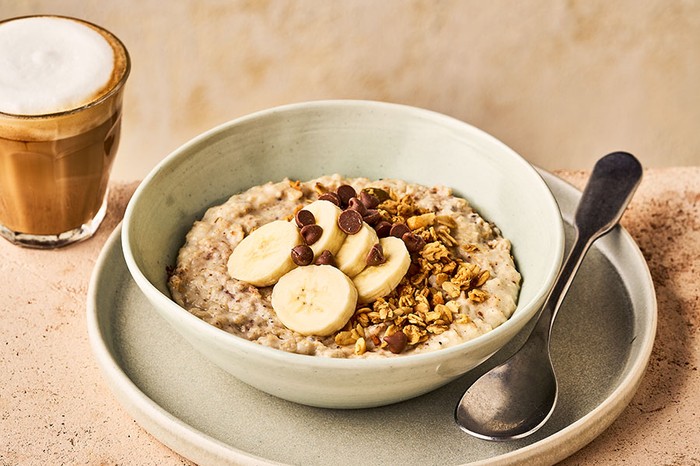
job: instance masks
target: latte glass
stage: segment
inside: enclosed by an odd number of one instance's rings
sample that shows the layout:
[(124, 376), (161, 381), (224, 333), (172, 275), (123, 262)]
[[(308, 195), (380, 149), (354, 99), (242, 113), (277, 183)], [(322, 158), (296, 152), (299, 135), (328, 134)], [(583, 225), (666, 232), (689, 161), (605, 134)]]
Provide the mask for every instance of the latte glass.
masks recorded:
[(52, 248), (67, 245), (92, 236), (105, 216), (109, 176), (120, 139), (123, 90), (130, 71), (130, 56), (121, 41), (103, 28), (78, 19), (55, 16), (31, 16), (0, 21), (0, 235), (13, 243), (27, 247)]

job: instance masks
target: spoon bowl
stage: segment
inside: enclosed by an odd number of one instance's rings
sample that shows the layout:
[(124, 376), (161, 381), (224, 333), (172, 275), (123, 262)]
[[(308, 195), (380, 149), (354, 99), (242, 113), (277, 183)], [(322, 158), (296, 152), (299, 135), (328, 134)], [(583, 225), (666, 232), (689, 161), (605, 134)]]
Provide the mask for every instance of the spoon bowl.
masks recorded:
[[(494, 368), (469, 389), (457, 407), (456, 419), (462, 429), (476, 437), (488, 440), (501, 440), (522, 438), (538, 430), (550, 417), (558, 397), (558, 385), (545, 340), (541, 338), (532, 340), (506, 362)], [(527, 396), (532, 390), (536, 390), (536, 396)]]

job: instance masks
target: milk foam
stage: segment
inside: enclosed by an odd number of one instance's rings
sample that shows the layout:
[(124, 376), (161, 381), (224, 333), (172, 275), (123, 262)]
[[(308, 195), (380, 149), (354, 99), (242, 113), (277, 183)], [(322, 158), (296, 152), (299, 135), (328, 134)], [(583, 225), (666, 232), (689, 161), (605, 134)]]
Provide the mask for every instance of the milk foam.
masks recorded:
[(77, 108), (90, 102), (103, 90), (110, 80), (114, 65), (114, 52), (110, 44), (100, 33), (78, 22), (63, 18), (49, 17), (31, 17), (0, 23), (0, 112), (22, 115), (36, 115), (60, 112)]

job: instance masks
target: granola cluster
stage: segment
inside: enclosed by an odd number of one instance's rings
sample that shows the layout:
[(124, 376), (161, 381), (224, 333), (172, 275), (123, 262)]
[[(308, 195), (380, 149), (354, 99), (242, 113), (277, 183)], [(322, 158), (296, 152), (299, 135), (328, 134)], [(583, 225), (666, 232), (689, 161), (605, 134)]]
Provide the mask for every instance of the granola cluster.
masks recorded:
[[(481, 287), (490, 277), (488, 270), (481, 270), (479, 266), (463, 259), (476, 245), (462, 246), (463, 254), (458, 253), (459, 246), (452, 234), (457, 225), (450, 215), (439, 215), (417, 206), (413, 197), (409, 194), (398, 197), (392, 190), (384, 191), (377, 188), (369, 188), (373, 195), (383, 199), (377, 208), (382, 220), (394, 225), (405, 225), (412, 235), (421, 239), (419, 247), (411, 251), (411, 267), (397, 288), (388, 295), (378, 299), (370, 305), (359, 307), (346, 326), (335, 335), (335, 343), (342, 346), (353, 345), (356, 354), (385, 349), (398, 354), (427, 341), (433, 335), (438, 335), (449, 329), (453, 322), (469, 324), (469, 316), (460, 312), (459, 299), (466, 299), (476, 302), (483, 302), (489, 296)], [(317, 190), (321, 192), (325, 189), (320, 185)]]

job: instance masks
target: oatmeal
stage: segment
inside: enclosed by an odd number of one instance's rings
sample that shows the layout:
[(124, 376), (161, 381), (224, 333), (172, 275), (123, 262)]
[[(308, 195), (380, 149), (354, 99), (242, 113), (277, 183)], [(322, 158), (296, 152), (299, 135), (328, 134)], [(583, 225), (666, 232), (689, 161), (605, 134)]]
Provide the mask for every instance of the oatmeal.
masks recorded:
[(305, 182), (287, 180), (257, 186), (233, 196), (223, 204), (209, 209), (189, 232), (168, 280), (173, 299), (194, 315), (230, 333), (272, 348), (303, 354), (345, 358), (385, 357), (432, 351), (462, 343), (491, 330), (505, 322), (515, 310), (521, 278), (514, 265), (509, 241), (503, 238), (498, 228), (478, 215), (464, 199), (454, 196), (446, 186), (427, 187), (398, 180), (345, 179), (336, 174)]

